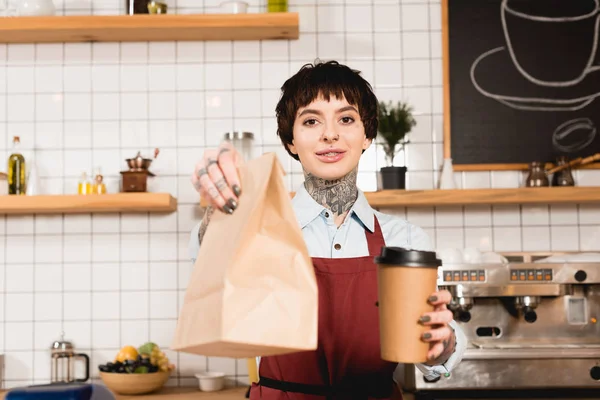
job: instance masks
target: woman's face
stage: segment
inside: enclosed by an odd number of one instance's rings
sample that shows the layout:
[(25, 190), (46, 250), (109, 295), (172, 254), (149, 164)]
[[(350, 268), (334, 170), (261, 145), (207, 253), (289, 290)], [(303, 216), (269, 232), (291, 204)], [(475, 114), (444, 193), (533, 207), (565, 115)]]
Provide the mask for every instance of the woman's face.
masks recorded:
[(317, 177), (328, 180), (333, 180), (342, 178), (357, 167), (363, 150), (367, 149), (371, 143), (371, 139), (367, 139), (364, 128), (357, 108), (349, 104), (345, 98), (340, 99), (331, 96), (329, 102), (320, 97), (305, 107), (300, 108), (297, 112), (293, 130), (293, 143), (289, 147), (292, 153), (297, 154), (304, 169), (308, 172)]

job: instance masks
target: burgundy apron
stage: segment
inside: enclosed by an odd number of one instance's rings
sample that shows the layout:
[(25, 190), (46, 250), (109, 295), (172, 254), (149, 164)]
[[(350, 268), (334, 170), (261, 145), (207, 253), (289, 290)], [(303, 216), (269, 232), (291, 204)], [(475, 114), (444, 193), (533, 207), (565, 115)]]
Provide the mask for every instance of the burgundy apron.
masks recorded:
[(290, 399), (304, 400), (341, 399), (388, 399), (393, 396), (400, 398), (392, 378), (397, 364), (381, 360), (380, 353), (379, 318), (377, 304), (377, 269), (374, 259), (385, 244), (379, 223), (376, 217), (374, 233), (365, 229), (369, 252), (369, 256), (350, 258), (312, 258), (319, 290), (318, 350), (261, 358), (259, 369), (260, 382), (251, 386), (250, 400), (265, 399), (269, 400)]

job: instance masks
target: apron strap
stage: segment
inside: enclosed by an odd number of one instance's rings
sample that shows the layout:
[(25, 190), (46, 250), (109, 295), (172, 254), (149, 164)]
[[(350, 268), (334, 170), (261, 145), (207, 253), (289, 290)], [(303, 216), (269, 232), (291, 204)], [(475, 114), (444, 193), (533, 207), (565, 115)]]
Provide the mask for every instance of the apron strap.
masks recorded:
[(356, 399), (365, 399), (369, 398), (386, 399), (390, 397), (393, 390), (393, 381), (390, 379), (368, 379), (363, 382), (355, 382), (351, 384), (333, 386), (299, 383), (273, 379), (260, 376), (259, 383), (260, 386), (284, 392), (298, 393), (301, 394), (325, 397), (327, 399), (332, 399), (338, 396), (348, 397)]
[(376, 216), (374, 216), (374, 231), (372, 232), (365, 228), (365, 233), (367, 241), (369, 253), (369, 256), (374, 257), (379, 255), (382, 247), (385, 247), (385, 242), (380, 225)]

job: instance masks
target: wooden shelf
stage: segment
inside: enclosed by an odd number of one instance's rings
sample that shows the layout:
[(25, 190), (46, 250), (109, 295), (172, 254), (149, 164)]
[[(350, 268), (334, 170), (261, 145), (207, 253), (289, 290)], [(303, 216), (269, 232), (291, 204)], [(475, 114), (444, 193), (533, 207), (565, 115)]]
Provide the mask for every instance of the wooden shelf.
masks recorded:
[(412, 190), (390, 190), (364, 193), (372, 207), (407, 207), (430, 206), (467, 205), (481, 204), (486, 205), (530, 204), (591, 203), (596, 202), (600, 203), (600, 187), (546, 187), (542, 188), (482, 189), (426, 190), (422, 191)]
[[(547, 187), (543, 188), (486, 189), (424, 190), (386, 190), (375, 192), (364, 192), (370, 205), (375, 208), (416, 207), (477, 205), (542, 204), (553, 204), (600, 203), (600, 187)], [(206, 206), (206, 201), (201, 201), (201, 207)], [(290, 193), (292, 198), (295, 193)]]
[(299, 13), (250, 13), (245, 14), (142, 15), (88, 16), (11, 17), (3, 18), (0, 27), (0, 43), (40, 43), (63, 42), (120, 42), (143, 41), (191, 41), (214, 40), (262, 40), (295, 39), (299, 38)]
[(89, 195), (53, 195), (19, 196), (10, 195), (0, 196), (0, 214), (54, 214), (101, 213), (109, 213), (124, 212), (129, 213), (152, 212), (174, 212), (177, 208), (177, 200), (168, 193), (117, 193), (115, 194)]

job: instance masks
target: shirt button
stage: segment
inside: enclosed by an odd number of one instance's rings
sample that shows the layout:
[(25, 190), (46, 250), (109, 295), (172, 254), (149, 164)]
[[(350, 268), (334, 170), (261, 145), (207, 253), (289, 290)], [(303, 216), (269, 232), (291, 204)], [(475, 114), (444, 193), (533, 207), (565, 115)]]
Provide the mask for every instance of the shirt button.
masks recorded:
[(326, 218), (329, 218), (329, 213), (328, 212), (324, 212), (326, 213), (324, 214)]
[(334, 246), (335, 250), (339, 250), (341, 249), (341, 245), (338, 243), (337, 242)]

